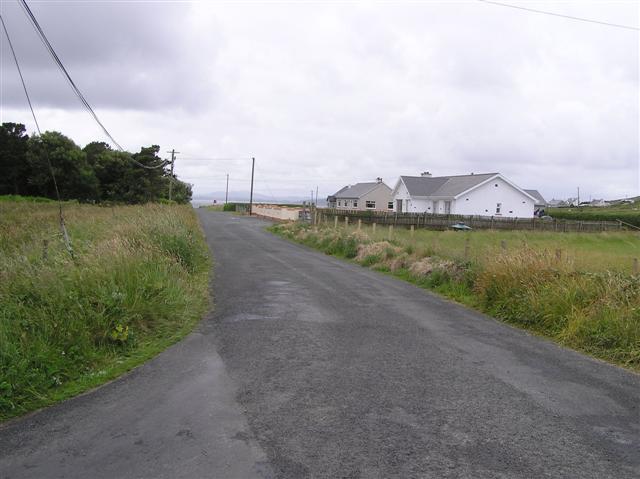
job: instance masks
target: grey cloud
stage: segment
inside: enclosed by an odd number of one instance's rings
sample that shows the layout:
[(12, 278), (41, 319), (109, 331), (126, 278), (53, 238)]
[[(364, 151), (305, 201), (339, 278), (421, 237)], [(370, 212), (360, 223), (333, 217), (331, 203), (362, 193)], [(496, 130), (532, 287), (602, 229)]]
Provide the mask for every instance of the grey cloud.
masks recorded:
[[(307, 194), (318, 183), (326, 196), (343, 184), (382, 176), (392, 185), (399, 174), (416, 174), (426, 169), (439, 175), (500, 170), (522, 186), (538, 189), (547, 197), (573, 194), (575, 184), (596, 196), (617, 196), (638, 191), (638, 45), (635, 33), (469, 2), (439, 3), (351, 4), (289, 3), (132, 3), (34, 4), (34, 9), (58, 51), (90, 101), (116, 123), (118, 138), (132, 149), (157, 141), (196, 156), (257, 156), (259, 189)], [(95, 138), (95, 131), (85, 127), (86, 116), (64, 109), (77, 106), (23, 18), (3, 3), (2, 7), (14, 31), (21, 20), (25, 30), (14, 33), (26, 66), (26, 75), (38, 104), (47, 106), (45, 120), (82, 141)], [(184, 162), (178, 163), (178, 173), (193, 178), (196, 194), (223, 184), (226, 171), (234, 178), (246, 178), (246, 164)], [(554, 10), (623, 24), (638, 13), (638, 5), (616, 4), (605, 7), (572, 2), (554, 2)], [(4, 54), (2, 91), (5, 116), (25, 108), (13, 67)]]
[[(188, 4), (172, 4), (164, 3), (56, 2), (33, 4), (32, 9), (47, 36), (73, 78), (94, 107), (103, 108), (156, 110), (174, 107), (189, 110), (203, 109), (216, 99), (215, 83), (210, 79), (208, 62), (215, 61), (216, 49), (208, 48), (207, 65), (194, 60), (197, 46), (202, 44), (202, 39), (185, 36), (189, 11)], [(78, 103), (17, 4), (2, 2), (2, 9), (27, 82), (35, 100), (41, 105), (47, 107), (80, 108)], [(21, 105), (24, 101), (13, 62), (3, 44), (3, 75), (4, 101), (7, 106)]]

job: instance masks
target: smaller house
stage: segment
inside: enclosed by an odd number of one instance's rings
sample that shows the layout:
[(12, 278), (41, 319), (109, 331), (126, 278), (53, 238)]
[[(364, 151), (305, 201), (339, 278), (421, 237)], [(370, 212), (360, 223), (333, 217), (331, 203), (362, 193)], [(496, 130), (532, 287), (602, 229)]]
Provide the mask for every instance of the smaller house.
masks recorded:
[(327, 197), (327, 204), (329, 208), (343, 209), (348, 210), (360, 210), (364, 211), (369, 210), (388, 211), (393, 210), (393, 205), (391, 193), (391, 188), (384, 183), (381, 178), (377, 178), (376, 182), (366, 182), (345, 186), (334, 194)]

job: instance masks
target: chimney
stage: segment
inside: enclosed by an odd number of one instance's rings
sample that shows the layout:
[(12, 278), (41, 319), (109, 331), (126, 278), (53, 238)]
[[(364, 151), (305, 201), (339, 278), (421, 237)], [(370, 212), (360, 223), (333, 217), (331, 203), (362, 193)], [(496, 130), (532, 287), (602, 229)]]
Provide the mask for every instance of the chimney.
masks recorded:
[(377, 177), (376, 180), (377, 183), (382, 183), (382, 179), (381, 177)]
[(426, 171), (421, 173), (421, 177), (432, 177), (432, 174), (430, 172)]

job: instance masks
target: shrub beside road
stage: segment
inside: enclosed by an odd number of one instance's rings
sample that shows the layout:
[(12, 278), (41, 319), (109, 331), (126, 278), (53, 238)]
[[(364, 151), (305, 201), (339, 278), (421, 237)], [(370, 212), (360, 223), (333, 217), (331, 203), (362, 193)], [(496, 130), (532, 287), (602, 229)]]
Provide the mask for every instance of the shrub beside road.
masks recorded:
[(187, 334), (206, 311), (208, 299), (209, 258), (202, 232), (191, 206), (157, 205), (103, 207), (68, 203), (64, 205), (67, 225), (75, 252), (75, 260), (70, 257), (60, 238), (56, 203), (4, 202), (0, 203), (0, 419), (5, 419), (60, 400), (107, 381), (143, 362)]

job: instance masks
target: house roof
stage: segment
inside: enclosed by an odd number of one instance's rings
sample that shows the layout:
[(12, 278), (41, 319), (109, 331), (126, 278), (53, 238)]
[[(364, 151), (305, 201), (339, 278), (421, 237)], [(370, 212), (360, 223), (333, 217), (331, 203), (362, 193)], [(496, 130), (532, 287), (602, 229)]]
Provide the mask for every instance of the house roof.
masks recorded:
[(345, 198), (359, 198), (372, 190), (379, 185), (385, 183), (371, 182), (364, 183), (358, 183), (354, 185), (350, 185), (343, 188), (337, 192), (332, 196), (338, 199)]
[(524, 191), (536, 199), (536, 204), (542, 205), (546, 205), (548, 203), (547, 202), (544, 198), (537, 190), (525, 189)]
[(400, 176), (411, 196), (424, 197), (430, 196), (449, 197), (454, 197), (480, 184), (499, 173), (487, 173), (485, 174), (479, 174), (435, 177), (430, 177)]

